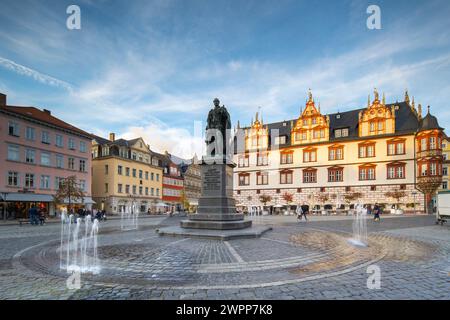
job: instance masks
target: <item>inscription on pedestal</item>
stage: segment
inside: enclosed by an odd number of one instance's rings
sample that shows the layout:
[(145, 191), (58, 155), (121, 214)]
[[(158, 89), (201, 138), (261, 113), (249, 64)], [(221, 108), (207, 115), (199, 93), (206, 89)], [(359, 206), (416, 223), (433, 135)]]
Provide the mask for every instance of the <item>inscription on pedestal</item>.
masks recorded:
[(203, 190), (220, 191), (221, 189), (221, 175), (219, 170), (213, 167), (209, 168), (204, 171), (203, 182)]

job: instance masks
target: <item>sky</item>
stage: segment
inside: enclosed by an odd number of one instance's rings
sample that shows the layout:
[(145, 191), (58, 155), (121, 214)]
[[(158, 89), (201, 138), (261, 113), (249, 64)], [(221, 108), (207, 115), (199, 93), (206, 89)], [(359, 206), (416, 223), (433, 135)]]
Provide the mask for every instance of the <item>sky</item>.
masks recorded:
[[(425, 112), (428, 104), (442, 127), (450, 129), (450, 0), (413, 1), (317, 0), (301, 1), (245, 0), (145, 0), (118, 1), (94, 0), (71, 1), (59, 0), (2, 0), (0, 14), (0, 92), (8, 95), (8, 105), (34, 106), (51, 110), (52, 114), (88, 132), (105, 137), (111, 132), (126, 139), (142, 136), (152, 149), (159, 152), (168, 151), (180, 157), (189, 158), (204, 151), (202, 134), (207, 114), (217, 96), (229, 111), (233, 125), (248, 125), (259, 109), (265, 123), (297, 118), (306, 101), (310, 89), (323, 114), (366, 107), (368, 95), (376, 88), (385, 94), (387, 103), (403, 101), (406, 88), (417, 104), (421, 103)], [(81, 30), (70, 30), (66, 27), (67, 7), (73, 3), (81, 8)], [(381, 29), (368, 30), (366, 22), (370, 15), (366, 10), (373, 3), (381, 9)]]

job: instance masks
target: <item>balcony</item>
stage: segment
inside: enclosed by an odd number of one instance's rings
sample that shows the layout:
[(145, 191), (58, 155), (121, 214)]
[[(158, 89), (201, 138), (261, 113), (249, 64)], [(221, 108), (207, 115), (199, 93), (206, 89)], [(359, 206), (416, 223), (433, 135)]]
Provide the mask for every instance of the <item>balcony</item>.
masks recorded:
[(428, 149), (430, 150), (419, 151), (416, 153), (416, 157), (418, 158), (429, 157), (438, 156), (442, 156), (442, 149)]

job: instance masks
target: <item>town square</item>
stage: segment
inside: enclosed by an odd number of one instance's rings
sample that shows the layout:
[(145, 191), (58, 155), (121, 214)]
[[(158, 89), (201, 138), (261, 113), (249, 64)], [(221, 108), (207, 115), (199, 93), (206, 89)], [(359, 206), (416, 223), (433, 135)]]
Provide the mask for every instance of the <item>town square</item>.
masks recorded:
[[(265, 300), (450, 300), (450, 139), (446, 134), (450, 124), (448, 82), (450, 39), (447, 35), (449, 4), (439, 0), (411, 5), (406, 2), (376, 4), (352, 1), (322, 2), (320, 11), (307, 1), (286, 1), (279, 7), (270, 2), (185, 1), (102, 2), (30, 1), (6, 1), (0, 13), (0, 300), (133, 300), (260, 301), (256, 305), (222, 304), (222, 314), (271, 314), (275, 309)], [(190, 303), (177, 305), (176, 315), (213, 316), (219, 309)], [(411, 12), (403, 22), (394, 18), (397, 12)]]

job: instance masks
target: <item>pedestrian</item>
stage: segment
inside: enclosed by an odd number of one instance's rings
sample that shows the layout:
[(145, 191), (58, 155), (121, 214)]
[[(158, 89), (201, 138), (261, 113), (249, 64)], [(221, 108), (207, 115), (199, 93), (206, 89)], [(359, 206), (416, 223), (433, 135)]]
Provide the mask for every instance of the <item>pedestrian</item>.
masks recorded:
[(305, 204), (302, 204), (300, 208), (301, 212), (300, 216), (300, 220), (302, 220), (303, 216), (306, 222), (308, 220), (306, 214), (309, 214), (309, 205)]
[(35, 223), (35, 218), (36, 210), (33, 204), (29, 209), (28, 212), (31, 226), (32, 225), (36, 224)]
[(381, 210), (378, 204), (375, 204), (375, 205), (372, 212), (373, 212), (374, 216), (374, 221), (375, 221), (379, 222), (380, 220), (380, 214)]

